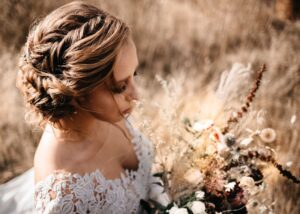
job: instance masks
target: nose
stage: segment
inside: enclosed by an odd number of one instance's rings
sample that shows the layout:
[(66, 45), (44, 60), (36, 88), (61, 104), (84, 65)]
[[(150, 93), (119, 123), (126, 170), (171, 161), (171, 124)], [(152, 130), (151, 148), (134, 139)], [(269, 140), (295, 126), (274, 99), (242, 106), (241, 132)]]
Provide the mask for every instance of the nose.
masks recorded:
[(139, 99), (139, 94), (135, 85), (133, 83), (130, 88), (130, 91), (128, 93), (127, 100), (130, 101), (134, 101), (132, 100), (138, 101)]

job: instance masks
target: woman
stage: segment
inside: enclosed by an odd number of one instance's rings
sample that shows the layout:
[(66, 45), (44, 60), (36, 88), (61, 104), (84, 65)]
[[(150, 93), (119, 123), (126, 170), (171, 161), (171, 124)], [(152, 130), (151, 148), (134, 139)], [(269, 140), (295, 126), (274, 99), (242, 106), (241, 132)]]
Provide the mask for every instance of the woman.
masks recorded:
[(140, 200), (148, 197), (150, 173), (152, 154), (149, 142), (132, 126), (128, 117), (131, 112), (138, 97), (134, 78), (138, 64), (136, 48), (126, 24), (117, 18), (95, 7), (83, 2), (72, 2), (57, 9), (33, 26), (29, 34), (25, 47), (24, 57), (21, 61), (17, 85), (22, 92), (29, 109), (27, 118), (34, 118), (44, 129), (43, 133), (34, 157), (35, 201), (35, 210), (40, 213), (138, 213)]

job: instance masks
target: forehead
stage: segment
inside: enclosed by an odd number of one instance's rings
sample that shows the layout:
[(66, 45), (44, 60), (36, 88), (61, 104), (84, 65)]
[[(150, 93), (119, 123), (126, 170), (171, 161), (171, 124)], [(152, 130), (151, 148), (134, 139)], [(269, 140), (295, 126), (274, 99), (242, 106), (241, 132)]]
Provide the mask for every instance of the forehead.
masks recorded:
[(136, 47), (132, 39), (128, 39), (121, 47), (116, 59), (113, 72), (114, 78), (117, 82), (121, 80), (123, 80), (129, 77), (135, 70), (138, 64), (138, 59), (136, 49)]

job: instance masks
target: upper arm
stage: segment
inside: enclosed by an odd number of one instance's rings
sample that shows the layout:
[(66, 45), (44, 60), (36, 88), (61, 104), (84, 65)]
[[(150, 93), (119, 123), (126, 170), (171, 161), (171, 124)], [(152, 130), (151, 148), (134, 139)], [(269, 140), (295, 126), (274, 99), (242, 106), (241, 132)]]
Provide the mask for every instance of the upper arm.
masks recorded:
[(58, 168), (55, 167), (54, 161), (51, 160), (50, 155), (50, 150), (48, 154), (47, 155), (44, 151), (43, 153), (39, 147), (38, 148), (34, 157), (34, 172), (35, 183), (36, 183), (44, 179), (54, 171)]
[(68, 156), (66, 153), (64, 148), (60, 146), (59, 145), (58, 141), (48, 132), (44, 132), (42, 137), (36, 150), (34, 157), (35, 182), (38, 182), (44, 179), (54, 171), (56, 171), (59, 169), (65, 169), (67, 165), (64, 161), (63, 157)]
[(87, 176), (82, 176), (75, 174), (55, 172), (51, 174), (44, 180), (36, 184), (35, 191), (35, 209), (38, 214), (53, 214), (86, 213), (98, 213), (106, 210), (106, 200), (107, 188), (96, 188), (95, 186), (101, 187), (101, 184), (95, 184), (95, 178)]
[(61, 180), (54, 175), (50, 175), (48, 178), (42, 181), (38, 182), (35, 188), (35, 209), (38, 213), (45, 214), (72, 213), (73, 200), (69, 200), (73, 198), (71, 191), (69, 191), (70, 182), (68, 180), (64, 179)]

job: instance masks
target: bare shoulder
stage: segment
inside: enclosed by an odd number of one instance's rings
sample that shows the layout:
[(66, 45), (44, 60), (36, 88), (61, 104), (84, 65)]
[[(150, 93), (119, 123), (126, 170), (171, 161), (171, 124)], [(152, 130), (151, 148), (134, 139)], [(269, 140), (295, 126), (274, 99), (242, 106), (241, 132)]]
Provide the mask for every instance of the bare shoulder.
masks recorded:
[(38, 182), (44, 179), (49, 175), (55, 171), (63, 171), (63, 169), (65, 169), (69, 167), (69, 163), (68, 159), (70, 159), (70, 155), (68, 153), (67, 149), (60, 143), (59, 143), (57, 139), (52, 133), (45, 130), (41, 138), (34, 157), (35, 182)]

